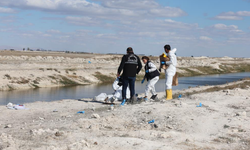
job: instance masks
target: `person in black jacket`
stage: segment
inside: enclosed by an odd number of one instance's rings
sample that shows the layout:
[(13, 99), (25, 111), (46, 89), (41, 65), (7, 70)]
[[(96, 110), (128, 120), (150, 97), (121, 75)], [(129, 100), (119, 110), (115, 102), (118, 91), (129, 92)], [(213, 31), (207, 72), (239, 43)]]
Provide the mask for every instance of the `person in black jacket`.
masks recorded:
[(149, 83), (147, 83), (145, 91), (145, 95), (144, 100), (147, 101), (148, 99), (149, 92), (153, 93), (152, 94), (152, 96), (153, 97), (149, 98), (157, 101), (158, 100), (156, 91), (155, 90), (155, 84), (158, 82), (160, 74), (159, 71), (158, 71), (156, 66), (150, 61), (149, 57), (145, 56), (144, 57), (143, 55), (142, 60), (145, 65), (145, 74), (144, 78), (141, 83), (143, 84), (146, 78), (148, 82)]
[[(127, 54), (123, 56), (120, 65), (118, 69), (117, 76), (123, 78), (123, 83), (122, 96), (123, 100), (121, 104), (122, 105), (124, 105), (126, 101), (126, 90), (129, 84), (130, 94), (130, 103), (133, 103), (135, 99), (135, 87), (136, 73), (137, 75), (140, 71), (142, 67), (142, 65), (140, 59), (137, 55), (135, 55), (132, 48), (130, 47), (128, 47), (127, 50)], [(121, 76), (121, 74), (122, 70), (123, 72)]]

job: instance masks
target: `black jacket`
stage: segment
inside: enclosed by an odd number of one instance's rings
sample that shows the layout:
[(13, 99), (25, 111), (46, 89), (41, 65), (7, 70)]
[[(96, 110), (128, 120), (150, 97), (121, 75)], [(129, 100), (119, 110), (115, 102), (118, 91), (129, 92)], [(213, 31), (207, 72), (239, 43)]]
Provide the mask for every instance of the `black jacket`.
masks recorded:
[(142, 65), (139, 57), (136, 55), (132, 53), (130, 53), (128, 54), (123, 56), (122, 59), (122, 60), (118, 69), (118, 73), (120, 74), (122, 70), (123, 72), (122, 76), (131, 77), (136, 77), (136, 73), (137, 75), (140, 71), (142, 67)]

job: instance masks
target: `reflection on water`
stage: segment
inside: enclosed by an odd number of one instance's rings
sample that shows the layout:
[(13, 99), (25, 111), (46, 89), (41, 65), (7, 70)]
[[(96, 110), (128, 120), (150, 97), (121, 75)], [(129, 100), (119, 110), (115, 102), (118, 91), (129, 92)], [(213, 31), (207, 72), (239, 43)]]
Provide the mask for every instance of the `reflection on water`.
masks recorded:
[[(107, 85), (98, 85), (76, 86), (64, 87), (44, 88), (32, 89), (8, 91), (4, 91), (0, 92), (0, 105), (5, 105), (9, 102), (22, 104), (23, 103), (39, 101), (51, 101), (65, 99), (92, 98), (97, 95), (101, 93), (106, 93), (110, 94), (113, 92), (111, 83)], [(223, 84), (229, 82), (236, 81), (243, 78), (250, 77), (250, 72), (246, 73), (240, 73), (220, 75), (203, 76), (193, 77), (185, 77), (179, 78), (179, 84), (177, 87), (173, 87), (174, 90), (178, 89), (179, 90), (187, 88), (190, 86), (193, 87), (199, 85), (216, 85)], [(161, 79), (156, 85), (156, 92), (160, 92), (165, 90), (165, 79)], [(140, 82), (136, 82), (136, 93), (143, 93), (146, 85), (146, 83), (142, 84)]]

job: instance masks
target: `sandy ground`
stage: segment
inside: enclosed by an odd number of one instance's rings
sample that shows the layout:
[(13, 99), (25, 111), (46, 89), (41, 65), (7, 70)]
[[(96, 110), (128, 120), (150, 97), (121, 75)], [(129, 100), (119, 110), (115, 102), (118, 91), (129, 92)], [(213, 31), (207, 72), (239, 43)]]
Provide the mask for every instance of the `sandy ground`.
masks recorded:
[[(78, 84), (95, 84), (103, 82), (107, 82), (111, 83), (115, 80), (118, 67), (120, 63), (122, 55), (112, 55), (90, 54), (75, 54), (48, 52), (36, 52), (0, 51), (0, 91), (44, 87), (51, 87)], [(236, 72), (250, 71), (248, 66), (239, 69), (239, 65), (250, 65), (250, 58), (233, 58), (227, 57), (219, 58), (197, 57), (189, 58), (178, 57), (178, 65), (177, 72), (184, 75), (197, 73), (201, 74), (222, 73), (226, 71), (234, 72), (234, 68)], [(156, 64), (156, 66), (160, 66), (158, 57), (152, 57), (152, 62)], [(143, 69), (140, 74), (141, 78), (144, 74)]]
[[(208, 93), (201, 93), (169, 101), (164, 101), (164, 93), (159, 93), (162, 102), (149, 102), (133, 105), (119, 106), (118, 102), (113, 111), (110, 105), (105, 105), (85, 99), (77, 100), (64, 100), (52, 102), (39, 102), (24, 104), (29, 110), (12, 110), (8, 109), (4, 106), (0, 106), (0, 149), (9, 150), (94, 150), (158, 150), (212, 150), (216, 149), (225, 150), (229, 150), (250, 149), (250, 87), (243, 89), (237, 88), (229, 90), (230, 89)], [(174, 93), (200, 91), (210, 88), (211, 86), (200, 87), (192, 88), (181, 91), (174, 91)], [(220, 86), (220, 87), (242, 83), (245, 81), (241, 81)], [(77, 114), (78, 111), (85, 111), (85, 114)], [(154, 119), (154, 123), (149, 124), (147, 123)], [(203, 107), (195, 107), (201, 103)]]

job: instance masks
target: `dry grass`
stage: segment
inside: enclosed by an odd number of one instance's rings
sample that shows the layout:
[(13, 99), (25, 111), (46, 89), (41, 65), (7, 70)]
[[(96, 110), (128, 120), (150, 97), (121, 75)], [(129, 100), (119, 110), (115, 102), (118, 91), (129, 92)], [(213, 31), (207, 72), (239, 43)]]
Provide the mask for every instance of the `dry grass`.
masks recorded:
[(96, 72), (94, 75), (97, 79), (101, 81), (101, 83), (113, 83), (114, 81), (114, 77), (111, 77), (103, 74), (99, 72)]

